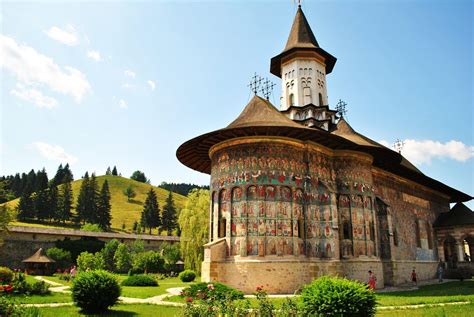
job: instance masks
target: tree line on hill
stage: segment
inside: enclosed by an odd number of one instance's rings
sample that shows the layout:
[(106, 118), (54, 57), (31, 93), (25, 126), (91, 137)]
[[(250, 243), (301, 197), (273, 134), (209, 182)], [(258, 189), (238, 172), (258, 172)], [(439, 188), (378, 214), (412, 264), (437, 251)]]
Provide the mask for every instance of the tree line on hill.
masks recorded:
[(204, 189), (209, 190), (209, 186), (191, 184), (189, 183), (172, 183), (162, 182), (158, 187), (186, 196), (194, 189)]

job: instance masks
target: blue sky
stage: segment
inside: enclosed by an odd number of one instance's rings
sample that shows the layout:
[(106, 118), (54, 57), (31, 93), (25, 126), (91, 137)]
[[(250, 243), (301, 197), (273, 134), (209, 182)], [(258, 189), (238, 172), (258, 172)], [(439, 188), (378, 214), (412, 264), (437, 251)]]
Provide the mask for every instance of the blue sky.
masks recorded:
[[(291, 1), (139, 2), (38, 2), (28, 3), (3, 1), (1, 7), (1, 174), (11, 174), (45, 167), (52, 177), (60, 162), (70, 161), (76, 179), (87, 170), (103, 174), (108, 166), (116, 165), (125, 177), (138, 169), (143, 170), (155, 185), (164, 180), (208, 184), (209, 177), (181, 165), (175, 157), (175, 151), (181, 143), (200, 134), (224, 127), (238, 115), (251, 97), (247, 83), (254, 72), (270, 78), (277, 86), (270, 100), (279, 106), (280, 80), (269, 73), (270, 58), (282, 51), (297, 7)], [(348, 103), (348, 121), (357, 131), (373, 139), (391, 145), (396, 139), (407, 140), (403, 154), (413, 161), (424, 173), (464, 192), (474, 195), (473, 97), (473, 4), (469, 1), (313, 1), (303, 1), (303, 9), (320, 45), (338, 59), (334, 70), (327, 78), (329, 102), (333, 107), (340, 98)]]

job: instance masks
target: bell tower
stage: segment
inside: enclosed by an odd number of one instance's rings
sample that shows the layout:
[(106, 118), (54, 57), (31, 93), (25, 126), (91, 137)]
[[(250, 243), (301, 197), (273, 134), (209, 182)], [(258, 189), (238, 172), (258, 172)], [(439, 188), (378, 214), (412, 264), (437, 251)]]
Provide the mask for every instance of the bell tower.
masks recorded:
[(328, 101), (326, 79), (326, 75), (331, 72), (336, 62), (336, 58), (324, 50), (320, 47), (302, 10), (300, 5), (299, 5), (284, 51), (271, 59), (271, 73), (281, 78), (282, 82), (282, 89), (280, 111), (285, 114), (291, 119), (304, 125), (311, 127), (317, 127), (329, 130), (331, 125), (335, 123), (336, 112), (328, 109)]

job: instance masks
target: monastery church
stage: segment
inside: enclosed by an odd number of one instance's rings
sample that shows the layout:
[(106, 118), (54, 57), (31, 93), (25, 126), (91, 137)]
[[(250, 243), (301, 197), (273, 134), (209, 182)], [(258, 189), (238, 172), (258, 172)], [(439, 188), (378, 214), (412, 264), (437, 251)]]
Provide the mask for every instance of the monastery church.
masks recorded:
[[(263, 98), (255, 95), (237, 118), (225, 128), (199, 136), (182, 144), (177, 151), (177, 157), (185, 166), (210, 175), (211, 203), (209, 217), (209, 242), (205, 247), (202, 275), (204, 281), (219, 281), (251, 294), (259, 284), (271, 293), (291, 293), (321, 275), (334, 274), (366, 282), (368, 269), (377, 275), (377, 288), (409, 282), (411, 270), (416, 269), (419, 280), (434, 278), (439, 261), (451, 264), (465, 262), (465, 252), (474, 256), (474, 213), (462, 203), (473, 198), (425, 175), (400, 154), (356, 132), (343, 118), (343, 112), (330, 109), (327, 93), (326, 76), (331, 73), (336, 63), (336, 58), (320, 47), (302, 10), (299, 6), (283, 53), (271, 58), (270, 72), (281, 79), (282, 87), (280, 110)], [(457, 203), (451, 211), (449, 203)]]

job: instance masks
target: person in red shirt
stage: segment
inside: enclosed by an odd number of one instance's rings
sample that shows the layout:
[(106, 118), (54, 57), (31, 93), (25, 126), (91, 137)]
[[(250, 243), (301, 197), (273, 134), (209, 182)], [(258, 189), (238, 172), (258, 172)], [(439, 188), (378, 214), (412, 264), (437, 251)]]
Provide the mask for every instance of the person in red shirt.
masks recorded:
[(417, 285), (417, 272), (416, 274), (415, 270), (414, 268), (411, 274), (411, 279), (414, 284)]
[(368, 284), (370, 289), (374, 290), (376, 286), (376, 279), (377, 281), (375, 274), (370, 270), (368, 271), (369, 275)]

